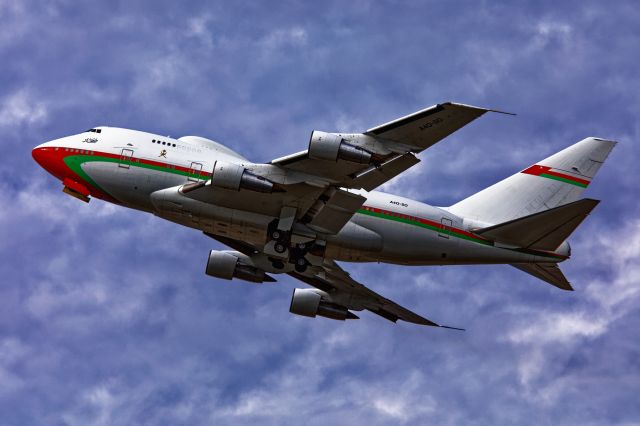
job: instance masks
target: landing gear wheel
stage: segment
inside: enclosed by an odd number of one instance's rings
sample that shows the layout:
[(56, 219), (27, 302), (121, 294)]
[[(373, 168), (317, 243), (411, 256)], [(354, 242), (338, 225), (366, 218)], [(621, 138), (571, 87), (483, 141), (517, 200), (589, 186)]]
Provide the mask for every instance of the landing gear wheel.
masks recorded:
[(300, 273), (302, 273), (306, 271), (307, 267), (307, 261), (303, 258), (299, 258), (295, 260), (295, 270)]
[(274, 230), (271, 234), (272, 239), (275, 240), (279, 240), (282, 235), (281, 235), (280, 231), (276, 230)]
[(298, 243), (297, 246), (300, 250), (301, 248), (301, 250), (306, 248), (306, 244), (304, 243)]
[(280, 243), (276, 243), (274, 247), (274, 250), (278, 253), (284, 253), (286, 250), (286, 248), (284, 244)]
[(273, 261), (272, 264), (273, 267), (277, 269), (284, 269), (285, 266), (283, 262), (281, 261)]

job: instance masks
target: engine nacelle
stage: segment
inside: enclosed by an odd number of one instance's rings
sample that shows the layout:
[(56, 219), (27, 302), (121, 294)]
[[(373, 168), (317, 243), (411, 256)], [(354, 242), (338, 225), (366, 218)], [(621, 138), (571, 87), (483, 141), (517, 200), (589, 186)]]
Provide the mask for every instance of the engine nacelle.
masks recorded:
[(318, 131), (313, 131), (310, 139), (308, 151), (309, 158), (333, 161), (337, 161), (338, 158), (351, 162), (363, 164), (368, 164), (371, 162), (372, 154), (364, 149), (350, 144), (344, 141), (339, 135)]
[(232, 163), (220, 161), (216, 161), (213, 170), (211, 182), (212, 186), (227, 189), (236, 190), (245, 189), (258, 192), (269, 193), (273, 192), (274, 184), (265, 178), (256, 175), (246, 170), (243, 166)]
[(228, 251), (222, 251), (212, 250), (210, 252), (206, 267), (206, 274), (218, 278), (230, 280), (234, 278), (256, 283), (269, 282), (275, 281), (272, 277), (268, 275), (262, 270), (250, 264), (250, 260), (244, 255), (238, 252)]
[(302, 289), (296, 288), (293, 293), (290, 308), (290, 312), (295, 314), (315, 318), (317, 315), (336, 320), (357, 319), (359, 318), (346, 308), (323, 300), (325, 293), (319, 290), (309, 289)]

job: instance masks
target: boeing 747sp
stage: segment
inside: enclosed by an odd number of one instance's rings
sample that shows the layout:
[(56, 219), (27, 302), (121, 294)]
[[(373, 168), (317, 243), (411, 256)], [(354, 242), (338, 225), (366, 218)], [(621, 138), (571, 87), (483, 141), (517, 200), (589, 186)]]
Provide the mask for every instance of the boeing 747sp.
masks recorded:
[(335, 262), (378, 262), (409, 265), (508, 264), (563, 290), (573, 290), (558, 265), (571, 255), (567, 239), (599, 202), (581, 197), (616, 143), (591, 136), (449, 207), (437, 207), (374, 189), (420, 162), (417, 155), (490, 110), (456, 103), (443, 103), (370, 129), (362, 133), (312, 133), (306, 150), (263, 164), (253, 163), (222, 144), (201, 137), (187, 136), (176, 139), (139, 131), (100, 126), (81, 133), (44, 143), (33, 150), (34, 160), (63, 183), (64, 192), (87, 203), (93, 197), (150, 214), (200, 231), (233, 249), (209, 252), (206, 274), (223, 279), (238, 279), (256, 283), (275, 281), (274, 275), (287, 274), (312, 287), (293, 291), (290, 308), (293, 314), (342, 320), (358, 318), (353, 311), (368, 310), (393, 322), (401, 320), (424, 325), (443, 327), (380, 295), (355, 280)]

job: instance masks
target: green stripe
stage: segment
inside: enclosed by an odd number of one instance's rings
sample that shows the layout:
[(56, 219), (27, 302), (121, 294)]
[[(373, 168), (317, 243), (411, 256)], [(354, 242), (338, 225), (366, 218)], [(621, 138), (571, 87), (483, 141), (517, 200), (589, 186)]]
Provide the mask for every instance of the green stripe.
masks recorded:
[[(472, 242), (489, 246), (494, 246), (494, 242), (461, 234), (453, 230), (446, 229), (405, 218), (388, 215), (364, 209), (360, 209), (356, 212), (358, 213), (387, 220), (390, 220), (411, 225), (416, 226), (440, 233), (445, 234)], [(558, 259), (558, 258), (562, 259), (564, 257), (550, 253), (541, 252), (525, 249), (512, 249), (502, 248), (502, 249), (520, 252), (537, 256), (553, 258)]]
[(63, 160), (70, 169), (92, 186), (103, 192), (112, 196), (109, 192), (105, 190), (92, 179), (81, 167), (85, 162), (104, 162), (122, 164), (127, 164), (131, 166), (168, 173), (199, 179), (205, 179), (197, 173), (191, 173), (175, 169), (171, 169), (164, 166), (159, 166), (141, 163), (136, 163), (129, 161), (124, 163), (118, 158), (113, 158), (96, 155), (71, 155), (63, 158)]
[(105, 157), (97, 155), (72, 155), (64, 158), (64, 162), (73, 171), (92, 185), (102, 190), (88, 174), (82, 169), (81, 165), (86, 162), (105, 162), (121, 164), (126, 164), (130, 166), (136, 167), (184, 176), (199, 179), (206, 179), (198, 174), (180, 170), (168, 168), (165, 166), (160, 166), (128, 161), (129, 162), (123, 162), (119, 159), (115, 158)]
[(380, 218), (390, 220), (423, 228), (443, 234), (486, 245), (494, 245), (489, 241), (458, 233), (454, 230), (446, 229), (405, 218), (388, 215), (359, 208), (358, 213)]
[(76, 155), (72, 156), (67, 156), (63, 159), (66, 165), (74, 172), (88, 183), (101, 191), (106, 192), (87, 174), (85, 172), (81, 167), (83, 163), (88, 161), (95, 160), (97, 156), (85, 155)]
[(571, 184), (577, 186), (585, 188), (587, 187), (587, 184), (560, 177), (543, 173), (539, 175), (539, 176), (559, 181)]

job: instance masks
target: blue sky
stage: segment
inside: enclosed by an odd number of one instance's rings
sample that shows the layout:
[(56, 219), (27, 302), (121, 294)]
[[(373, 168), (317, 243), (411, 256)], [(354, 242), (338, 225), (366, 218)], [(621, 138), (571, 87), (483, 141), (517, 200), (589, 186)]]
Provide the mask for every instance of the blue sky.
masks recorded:
[[(640, 221), (637, 182), (640, 94), (640, 10), (635, 2), (368, 2), (138, 2), (0, 1), (0, 130), (3, 159), (0, 170), (0, 411), (3, 424), (101, 425), (106, 424), (370, 424), (640, 424), (640, 347), (637, 342), (640, 325)], [(358, 280), (436, 321), (467, 327), (465, 334), (389, 322), (364, 312), (361, 320), (345, 323), (292, 316), (287, 310), (295, 282), (285, 277), (272, 286), (219, 281), (202, 274), (208, 250), (220, 246), (195, 231), (95, 200), (87, 206), (61, 193), (61, 185), (33, 162), (29, 151), (39, 143), (99, 125), (121, 126), (176, 136), (197, 134), (226, 143), (255, 161), (266, 161), (304, 148), (311, 130), (359, 131), (444, 100), (514, 111), (518, 116), (487, 115), (421, 155), (422, 164), (388, 184), (386, 190), (438, 205), (450, 204), (585, 137), (598, 136), (620, 141), (586, 195), (603, 201), (572, 239), (573, 259), (562, 266), (577, 291), (565, 293), (506, 266), (412, 268), (386, 265), (345, 265)]]

